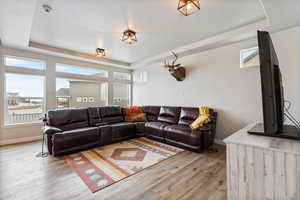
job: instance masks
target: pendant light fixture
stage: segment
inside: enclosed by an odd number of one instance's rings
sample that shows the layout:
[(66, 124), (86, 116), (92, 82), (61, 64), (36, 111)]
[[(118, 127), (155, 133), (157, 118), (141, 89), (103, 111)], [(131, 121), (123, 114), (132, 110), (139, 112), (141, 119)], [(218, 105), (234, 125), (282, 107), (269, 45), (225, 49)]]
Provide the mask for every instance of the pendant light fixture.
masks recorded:
[(132, 43), (137, 42), (136, 32), (132, 30), (128, 29), (127, 30), (123, 32), (123, 34), (122, 41), (128, 44), (134, 44)]
[(183, 14), (183, 15), (188, 16), (200, 10), (200, 4), (199, 0), (179, 0), (178, 6), (177, 10)]
[(105, 49), (101, 48), (97, 48), (96, 51), (96, 55), (102, 57), (103, 57), (107, 54), (105, 54)]

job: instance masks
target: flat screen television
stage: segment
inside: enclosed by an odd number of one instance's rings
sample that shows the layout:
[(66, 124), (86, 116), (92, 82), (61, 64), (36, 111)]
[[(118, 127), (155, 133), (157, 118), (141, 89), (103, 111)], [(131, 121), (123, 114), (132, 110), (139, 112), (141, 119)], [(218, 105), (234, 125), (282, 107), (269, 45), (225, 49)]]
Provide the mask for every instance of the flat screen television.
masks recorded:
[(264, 31), (258, 31), (257, 35), (258, 39), (259, 55), (260, 64), (261, 86), (262, 93), (263, 115), (263, 123), (259, 123), (254, 126), (248, 133), (252, 134), (263, 135), (267, 136), (288, 138), (295, 139), (300, 139), (300, 129), (294, 126), (290, 125), (284, 125), (284, 91), (282, 81), (281, 72), (279, 66), (279, 62), (269, 33)]

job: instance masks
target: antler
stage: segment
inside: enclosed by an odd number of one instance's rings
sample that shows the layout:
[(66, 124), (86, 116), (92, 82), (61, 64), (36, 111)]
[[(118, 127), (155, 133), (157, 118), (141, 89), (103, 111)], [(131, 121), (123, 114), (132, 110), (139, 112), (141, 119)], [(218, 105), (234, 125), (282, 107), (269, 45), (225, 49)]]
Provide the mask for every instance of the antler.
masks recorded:
[(164, 67), (168, 68), (169, 66), (169, 65), (166, 61), (166, 59), (164, 59)]
[(165, 58), (164, 61), (164, 66), (167, 68), (175, 68), (176, 67), (175, 64), (176, 60), (177, 62), (178, 57), (176, 53), (172, 52), (171, 52), (175, 58), (172, 62), (171, 66), (169, 63), (168, 64)]
[(178, 57), (176, 54), (177, 53), (171, 52), (175, 58), (175, 59), (172, 63), (173, 67), (174, 66), (176, 61), (177, 61)]

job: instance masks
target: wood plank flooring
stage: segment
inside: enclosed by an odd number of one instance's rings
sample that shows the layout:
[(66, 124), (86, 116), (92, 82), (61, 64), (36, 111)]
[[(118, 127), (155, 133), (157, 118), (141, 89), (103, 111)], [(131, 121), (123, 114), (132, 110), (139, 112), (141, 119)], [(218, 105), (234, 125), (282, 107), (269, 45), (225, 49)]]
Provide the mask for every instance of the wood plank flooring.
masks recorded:
[(174, 200), (178, 199), (183, 200), (226, 200), (226, 155), (224, 146), (216, 146), (219, 150), (217, 154), (212, 152), (200, 154), (194, 153), (188, 151), (181, 153), (158, 164), (146, 169), (141, 172), (136, 174), (95, 193), (92, 193), (61, 156), (57, 158), (50, 156), (46, 158), (36, 158), (35, 156), (40, 150), (41, 146), (41, 142), (30, 143), (0, 147), (0, 200), (86, 200), (99, 199), (103, 200), (107, 199), (112, 200), (156, 200), (163, 199)]

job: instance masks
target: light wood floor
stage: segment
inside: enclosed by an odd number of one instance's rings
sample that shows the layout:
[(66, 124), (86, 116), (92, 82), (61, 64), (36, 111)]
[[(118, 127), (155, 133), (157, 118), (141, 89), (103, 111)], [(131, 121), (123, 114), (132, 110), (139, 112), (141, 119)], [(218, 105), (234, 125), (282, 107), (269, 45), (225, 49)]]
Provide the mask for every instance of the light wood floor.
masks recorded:
[(225, 148), (222, 146), (217, 146), (220, 152), (199, 154), (186, 151), (164, 161), (141, 172), (136, 174), (95, 193), (91, 193), (87, 187), (70, 167), (63, 158), (55, 158), (51, 156), (44, 158), (36, 158), (35, 155), (40, 151), (41, 143), (38, 142), (0, 147), (0, 200), (9, 200), (13, 199), (18, 200), (80, 200), (99, 199), (120, 200), (169, 199), (173, 200), (178, 199), (183, 200), (187, 199), (204, 200), (226, 200), (226, 181)]

